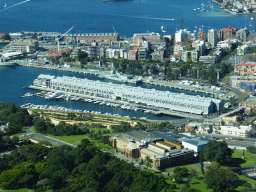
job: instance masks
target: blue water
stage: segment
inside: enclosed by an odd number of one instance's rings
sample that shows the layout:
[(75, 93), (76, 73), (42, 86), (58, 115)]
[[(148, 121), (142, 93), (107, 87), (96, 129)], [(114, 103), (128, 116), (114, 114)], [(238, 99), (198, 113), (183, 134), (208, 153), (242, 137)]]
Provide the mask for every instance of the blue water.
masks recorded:
[[(113, 32), (112, 24), (120, 36), (131, 36), (135, 33), (139, 33), (149, 31), (160, 32), (160, 28), (163, 24), (169, 34), (174, 34), (176, 29), (181, 29), (181, 21), (183, 17), (183, 27), (193, 31), (204, 25), (203, 29), (213, 28), (217, 29), (230, 26), (239, 28), (249, 26), (250, 22), (250, 15), (233, 15), (222, 11), (219, 6), (208, 1), (202, 0), (137, 0), (122, 2), (104, 2), (101, 0), (67, 0), (63, 1), (55, 0), (43, 0), (45, 1), (32, 0), (10, 8), (4, 9), (5, 2), (9, 6), (22, 2), (21, 0), (0, 0), (0, 17), (1, 23), (0, 28), (0, 32), (39, 31), (55, 31), (63, 33), (76, 24), (78, 25), (73, 29), (71, 33), (86, 32)], [(206, 5), (203, 11), (197, 9), (202, 7), (202, 2)], [(214, 10), (209, 8), (209, 4), (213, 4)], [(251, 26), (249, 30), (255, 30)], [(255, 22), (255, 19), (251, 22)]]

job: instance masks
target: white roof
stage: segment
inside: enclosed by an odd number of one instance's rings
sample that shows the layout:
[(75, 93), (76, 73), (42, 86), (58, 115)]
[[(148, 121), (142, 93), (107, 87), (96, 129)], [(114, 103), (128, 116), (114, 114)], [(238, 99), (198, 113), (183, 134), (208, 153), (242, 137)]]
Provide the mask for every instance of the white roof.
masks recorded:
[(226, 131), (230, 130), (231, 131), (243, 132), (247, 131), (248, 132), (252, 130), (252, 126), (251, 125), (247, 126), (243, 126), (241, 125), (240, 127), (232, 126), (220, 126), (221, 128), (221, 130), (226, 130)]
[(8, 53), (1, 54), (5, 57), (8, 57), (22, 55), (22, 53), (20, 52), (10, 52)]

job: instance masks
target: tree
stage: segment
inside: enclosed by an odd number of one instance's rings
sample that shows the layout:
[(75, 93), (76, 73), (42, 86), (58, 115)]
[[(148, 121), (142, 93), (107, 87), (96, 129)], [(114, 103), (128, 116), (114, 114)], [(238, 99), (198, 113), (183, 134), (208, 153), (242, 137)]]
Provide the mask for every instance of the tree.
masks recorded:
[(82, 51), (79, 49), (77, 55), (79, 61), (82, 61), (80, 60), (84, 59), (88, 57), (88, 54), (86, 52)]
[(203, 150), (202, 150), (199, 155), (200, 166), (202, 174), (204, 175), (204, 164), (203, 163), (204, 159)]
[(207, 185), (207, 188), (213, 189), (214, 192), (222, 192), (231, 191), (235, 189), (239, 184), (239, 180), (238, 177), (231, 169), (227, 168), (220, 168), (220, 166), (217, 162), (213, 162), (210, 167), (208, 167), (205, 173), (204, 177), (204, 181)]
[(174, 174), (175, 182), (180, 183), (182, 183), (184, 179), (184, 178), (188, 177), (189, 173), (187, 168), (186, 167), (182, 167), (181, 169), (181, 167), (177, 167), (176, 169), (175, 167)]
[(256, 154), (256, 147), (252, 146), (250, 146), (246, 148), (247, 151), (251, 153)]
[(149, 166), (151, 169), (152, 165), (153, 162), (152, 159), (151, 160), (149, 156), (147, 156), (145, 160), (145, 164), (147, 168), (147, 170)]
[(231, 156), (233, 152), (230, 148), (228, 148), (227, 144), (225, 141), (219, 142), (215, 141), (217, 140), (211, 140), (213, 141), (209, 141), (203, 151), (204, 157), (204, 159), (212, 162), (215, 161), (221, 164), (222, 165), (228, 165), (231, 161)]
[(10, 40), (10, 35), (9, 34), (5, 34), (5, 35), (1, 37), (1, 39), (6, 40)]

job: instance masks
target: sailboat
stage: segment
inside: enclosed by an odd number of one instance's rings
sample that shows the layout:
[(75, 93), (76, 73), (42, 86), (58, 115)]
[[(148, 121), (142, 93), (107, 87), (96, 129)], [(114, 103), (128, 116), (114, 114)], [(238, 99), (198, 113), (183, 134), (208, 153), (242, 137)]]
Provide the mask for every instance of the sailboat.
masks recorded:
[(167, 31), (165, 31), (165, 29), (163, 25), (161, 27), (162, 32), (161, 30), (162, 33), (167, 33)]
[(7, 4), (5, 2), (4, 8), (8, 7), (7, 6)]

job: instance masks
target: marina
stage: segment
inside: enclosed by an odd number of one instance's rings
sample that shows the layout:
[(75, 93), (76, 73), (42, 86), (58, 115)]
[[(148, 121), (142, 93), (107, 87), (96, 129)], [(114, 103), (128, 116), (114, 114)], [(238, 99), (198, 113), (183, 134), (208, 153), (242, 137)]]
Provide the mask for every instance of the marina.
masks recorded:
[[(181, 94), (177, 94), (165, 91), (160, 91), (153, 89), (147, 89), (139, 87), (134, 87), (123, 85), (119, 85), (111, 83), (107, 83), (98, 81), (93, 81), (86, 79), (80, 79), (73, 77), (58, 77), (47, 75), (40, 74), (34, 81), (32, 86), (31, 84), (28, 88), (52, 92), (56, 92), (55, 95), (58, 93), (69, 94), (82, 97), (87, 97), (93, 99), (99, 100), (99, 99), (120, 104), (120, 103), (129, 104), (135, 106), (142, 106), (147, 109), (152, 110), (155, 115), (166, 114), (170, 115), (174, 115), (186, 117), (193, 115), (198, 116), (196, 115), (207, 114), (212, 113), (215, 107), (219, 110), (225, 104), (221, 100), (210, 98)], [(55, 98), (57, 96), (51, 96)]]
[[(71, 95), (68, 100), (64, 99), (54, 100), (48, 100), (43, 97), (46, 92), (41, 92), (42, 90), (28, 89), (28, 85), (32, 84), (34, 79), (36, 79), (41, 73), (57, 76), (74, 76), (78, 78), (87, 78), (91, 80), (106, 82), (110, 82), (109, 80), (96, 78), (98, 76), (81, 73), (75, 73), (67, 71), (54, 70), (50, 70), (50, 68), (26, 67), (20, 66), (11, 66), (9, 67), (1, 67), (0, 70), (1, 75), (0, 78), (0, 101), (6, 102), (13, 103), (17, 105), (23, 105), (27, 103), (31, 103), (37, 105), (55, 105), (73, 109), (74, 110), (79, 110), (96, 111), (101, 112), (101, 114), (111, 113), (112, 114), (117, 114), (121, 116), (128, 116), (134, 118), (142, 118), (154, 120), (171, 120), (180, 119), (180, 117), (175, 116), (171, 114), (166, 115), (162, 114), (160, 115), (156, 115), (150, 112), (145, 112), (142, 110), (131, 110), (123, 109), (120, 107), (114, 107), (109, 104), (100, 104), (106, 99), (96, 99), (88, 97), (83, 96), (84, 98), (89, 99), (93, 99), (95, 102), (84, 102), (81, 100), (75, 100), (74, 97), (71, 101)], [(167, 90), (176, 93), (184, 93), (194, 95), (196, 93), (187, 91), (171, 89), (167, 87), (163, 87), (147, 84), (142, 84), (141, 87), (149, 89), (163, 90)], [(144, 110), (154, 110), (147, 106), (149, 108)], [(47, 92), (56, 92), (48, 90)], [(41, 97), (40, 98), (40, 93), (43, 93)], [(104, 101), (110, 103), (110, 101)], [(141, 108), (143, 107), (137, 106)], [(72, 94), (65, 94), (70, 95)]]

